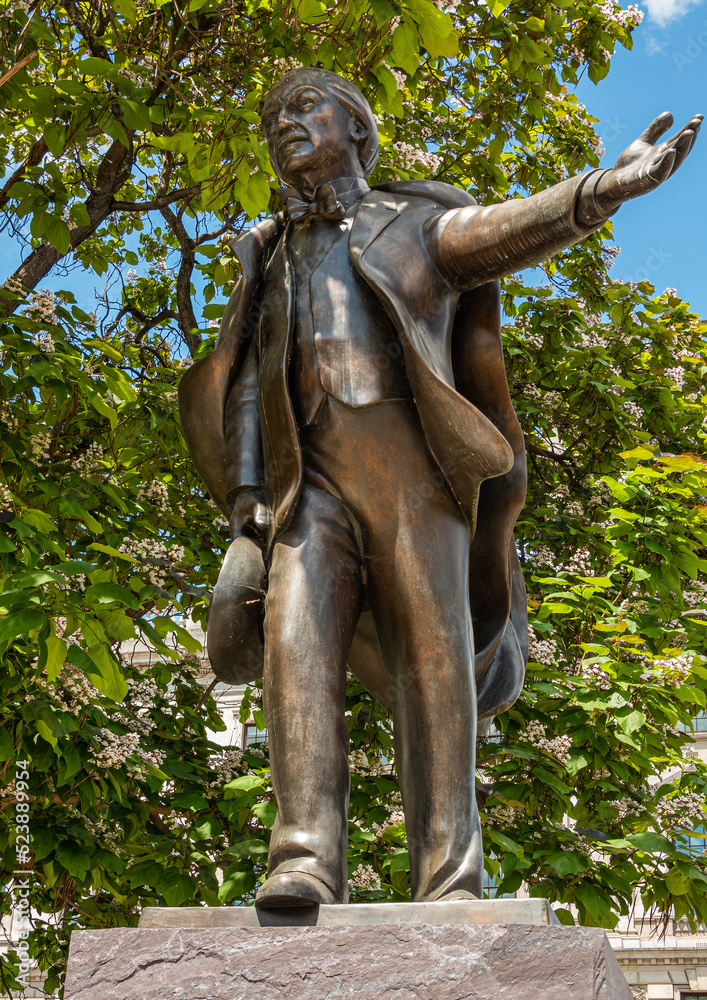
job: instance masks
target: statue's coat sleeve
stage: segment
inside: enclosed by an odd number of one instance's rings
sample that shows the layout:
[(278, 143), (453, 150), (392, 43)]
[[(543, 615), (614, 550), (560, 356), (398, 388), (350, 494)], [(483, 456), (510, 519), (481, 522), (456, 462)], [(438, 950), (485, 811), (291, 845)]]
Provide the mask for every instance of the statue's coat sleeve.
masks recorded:
[(226, 515), (230, 514), (227, 478), (229, 459), (225, 428), (225, 415), (230, 394), (245, 364), (260, 314), (263, 261), (282, 229), (282, 220), (276, 217), (252, 227), (232, 245), (241, 265), (242, 276), (228, 303), (221, 325), (216, 348), (207, 356), (195, 362), (182, 378), (178, 388), (180, 418), (183, 434), (193, 461), (213, 500)]
[(557, 184), (532, 196), (483, 207), (475, 205), (452, 209), (431, 220), (426, 236), (431, 257), (447, 281), (460, 292), (539, 263), (588, 235), (601, 225), (604, 220), (592, 227), (582, 227), (577, 218), (578, 202), (585, 184), (597, 171), (592, 171)]

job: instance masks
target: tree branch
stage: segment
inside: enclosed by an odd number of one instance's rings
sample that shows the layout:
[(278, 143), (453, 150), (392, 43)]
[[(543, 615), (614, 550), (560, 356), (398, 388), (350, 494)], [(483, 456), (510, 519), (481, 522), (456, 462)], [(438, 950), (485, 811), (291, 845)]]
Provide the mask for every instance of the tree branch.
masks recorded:
[(555, 453), (532, 444), (526, 440), (526, 450), (531, 453), (544, 458), (548, 458), (559, 463), (576, 466), (576, 460), (571, 456), (567, 456), (566, 453), (560, 454)]
[(158, 198), (151, 202), (144, 202), (140, 203), (130, 202), (121, 202), (117, 201), (113, 203), (113, 211), (140, 212), (159, 210), (178, 200), (185, 198), (190, 198), (198, 195), (201, 189), (199, 184), (190, 187), (178, 190)]
[(191, 278), (195, 262), (195, 241), (189, 236), (180, 217), (167, 207), (163, 207), (160, 211), (179, 242), (181, 253), (181, 261), (176, 284), (176, 292), (180, 330), (192, 357), (202, 339), (199, 335), (192, 332), (198, 325), (193, 307), (191, 293)]
[(1, 87), (18, 72), (22, 69), (39, 54), (36, 50), (22, 59), (5, 72), (0, 78), (0, 87)]

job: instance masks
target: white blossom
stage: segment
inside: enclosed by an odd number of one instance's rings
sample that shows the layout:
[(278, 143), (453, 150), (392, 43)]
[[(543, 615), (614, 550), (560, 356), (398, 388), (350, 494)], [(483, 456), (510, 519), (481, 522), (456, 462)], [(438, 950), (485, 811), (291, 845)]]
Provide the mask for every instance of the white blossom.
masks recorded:
[(685, 792), (677, 795), (670, 799), (664, 798), (656, 804), (656, 815), (661, 825), (666, 829), (674, 829), (683, 825), (685, 820), (691, 820), (690, 825), (703, 823), (705, 819), (705, 803), (703, 797), (694, 792)]
[(644, 17), (644, 13), (635, 5), (631, 5), (625, 10), (621, 9), (620, 5), (609, 0), (607, 0), (598, 7), (600, 12), (607, 22), (612, 22), (622, 26), (634, 27), (640, 25)]
[(580, 673), (583, 678), (588, 681), (596, 681), (600, 690), (609, 690), (611, 687), (611, 679), (606, 671), (598, 664), (582, 664)]
[(622, 401), (622, 409), (632, 418), (639, 422), (643, 420), (644, 416), (644, 411), (638, 404), (631, 400)]
[(144, 765), (158, 766), (165, 760), (166, 756), (164, 752), (159, 750), (145, 751), (141, 746), (139, 733), (131, 732), (121, 735), (105, 729), (96, 739), (97, 747), (92, 749), (91, 755), (98, 767), (106, 769), (126, 766), (126, 769), (131, 776), (139, 778), (144, 774)]
[(104, 455), (103, 448), (98, 442), (93, 442), (88, 447), (86, 451), (73, 458), (70, 464), (72, 469), (76, 472), (89, 475), (99, 469), (101, 464), (104, 460)]
[(32, 453), (37, 459), (44, 460), (50, 460), (52, 436), (50, 432), (39, 432), (32, 440)]
[(10, 509), (14, 506), (15, 498), (7, 487), (1, 484), (0, 485), (0, 509), (5, 510)]
[(571, 740), (568, 736), (562, 735), (547, 739), (545, 727), (537, 720), (532, 720), (527, 724), (523, 737), (534, 746), (545, 751), (553, 756), (562, 763), (566, 763), (569, 759), (569, 751), (572, 745)]
[(277, 72), (284, 75), (286, 73), (297, 69), (302, 68), (303, 64), (293, 56), (288, 57), (282, 57), (274, 59), (274, 67)]
[(685, 682), (692, 671), (693, 653), (683, 653), (678, 656), (646, 662), (644, 671), (641, 675), (642, 680), (656, 683), (662, 686), (667, 685), (671, 687)]
[(47, 332), (44, 332), (32, 338), (34, 344), (44, 353), (51, 353), (55, 351), (55, 345), (51, 333)]
[(14, 432), (17, 428), (19, 423), (18, 419), (14, 414), (10, 412), (8, 404), (4, 404), (0, 405), (0, 421), (9, 431)]
[(547, 666), (553, 666), (557, 661), (558, 655), (556, 642), (551, 639), (540, 639), (531, 627), (529, 630), (529, 657), (531, 661)]
[(425, 151), (408, 143), (402, 142), (397, 142), (392, 144), (393, 159), (405, 169), (411, 169), (417, 164), (421, 164), (433, 172), (435, 171), (442, 161), (442, 157), (436, 155)]
[(360, 890), (365, 891), (381, 890), (381, 882), (380, 877), (370, 865), (366, 865), (360, 864), (353, 873), (349, 881), (349, 889), (352, 891)]
[(238, 749), (226, 749), (217, 754), (213, 755), (209, 758), (209, 767), (214, 773), (214, 780), (209, 782), (209, 787), (219, 789), (237, 775), (246, 774), (249, 765), (244, 761), (242, 751)]
[(47, 683), (43, 678), (38, 678), (38, 685), (50, 693), (57, 707), (62, 711), (78, 715), (87, 707), (91, 705), (100, 695), (97, 689), (79, 669), (69, 663), (65, 663), (59, 674), (51, 683)]
[(28, 304), (23, 310), (23, 315), (36, 322), (45, 323), (55, 325), (58, 321), (55, 311), (55, 303), (54, 294), (50, 291), (42, 288), (39, 292), (35, 292), (31, 294)]
[[(158, 586), (162, 586), (166, 580), (168, 572), (177, 568), (185, 557), (185, 550), (183, 546), (177, 545), (169, 546), (159, 539), (142, 539), (138, 540), (125, 537), (118, 551), (133, 558), (141, 565), (141, 569), (148, 570), (147, 577), (149, 582)], [(166, 562), (167, 566), (159, 565)]]
[(682, 389), (685, 381), (685, 373), (683, 367), (676, 367), (670, 368), (665, 371), (665, 377), (669, 379), (677, 385), (678, 389)]
[(567, 566), (567, 571), (573, 575), (586, 576), (592, 576), (593, 570), (590, 552), (585, 546), (577, 550), (572, 556)]
[(26, 297), (27, 293), (24, 287), (20, 281), (11, 276), (5, 281), (1, 287), (12, 294), (22, 298)]
[(142, 487), (138, 493), (138, 499), (143, 501), (156, 510), (156, 512), (161, 514), (166, 512), (169, 506), (168, 497), (168, 489), (165, 483), (158, 479), (154, 479), (149, 485)]
[(394, 68), (388, 67), (395, 80), (397, 89), (400, 91), (404, 90), (406, 85), (407, 79), (407, 75), (403, 72), (399, 70)]

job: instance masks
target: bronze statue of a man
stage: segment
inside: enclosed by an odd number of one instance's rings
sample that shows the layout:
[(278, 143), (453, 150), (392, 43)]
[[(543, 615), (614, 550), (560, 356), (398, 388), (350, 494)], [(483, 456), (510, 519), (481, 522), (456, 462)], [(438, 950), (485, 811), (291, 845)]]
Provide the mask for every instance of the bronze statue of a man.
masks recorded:
[(262, 908), (347, 901), (347, 816), (349, 777), (344, 701), (347, 663), (392, 713), (397, 765), (408, 832), (413, 901), (482, 897), (483, 854), (474, 785), (476, 726), (511, 705), (522, 688), (527, 651), (525, 592), (511, 532), (526, 492), (523, 438), (509, 397), (500, 341), (500, 277), (537, 263), (594, 231), (626, 201), (657, 186), (677, 168), (694, 143), (701, 115), (667, 141), (655, 144), (673, 120), (661, 114), (610, 170), (593, 170), (525, 199), (480, 208), (464, 191), (437, 182), (400, 182), (368, 187), (378, 148), (375, 120), (363, 95), (351, 82), (325, 70), (301, 69), (285, 74), (267, 95), (262, 120), (274, 169), (286, 186), (287, 212), (254, 226), (234, 243), (243, 275), (228, 305), (214, 352), (187, 371), (179, 388), (182, 426), (195, 463), (214, 500), (229, 514), (234, 538), (216, 587), (209, 618), (209, 651), (216, 674), (235, 683), (263, 674), (271, 766), (278, 813), (271, 840), (268, 875), (255, 900)]

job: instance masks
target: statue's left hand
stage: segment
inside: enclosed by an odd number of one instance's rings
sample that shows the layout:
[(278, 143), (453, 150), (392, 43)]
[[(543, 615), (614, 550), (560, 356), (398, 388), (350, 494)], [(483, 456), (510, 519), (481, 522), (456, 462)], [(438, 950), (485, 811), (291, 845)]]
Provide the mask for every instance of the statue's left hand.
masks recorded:
[(622, 152), (613, 169), (607, 170), (601, 178), (595, 191), (597, 205), (608, 217), (624, 202), (656, 188), (677, 170), (691, 150), (703, 119), (703, 115), (694, 115), (685, 126), (669, 139), (662, 142), (656, 142), (673, 124), (673, 115), (666, 111), (657, 117), (635, 141)]

